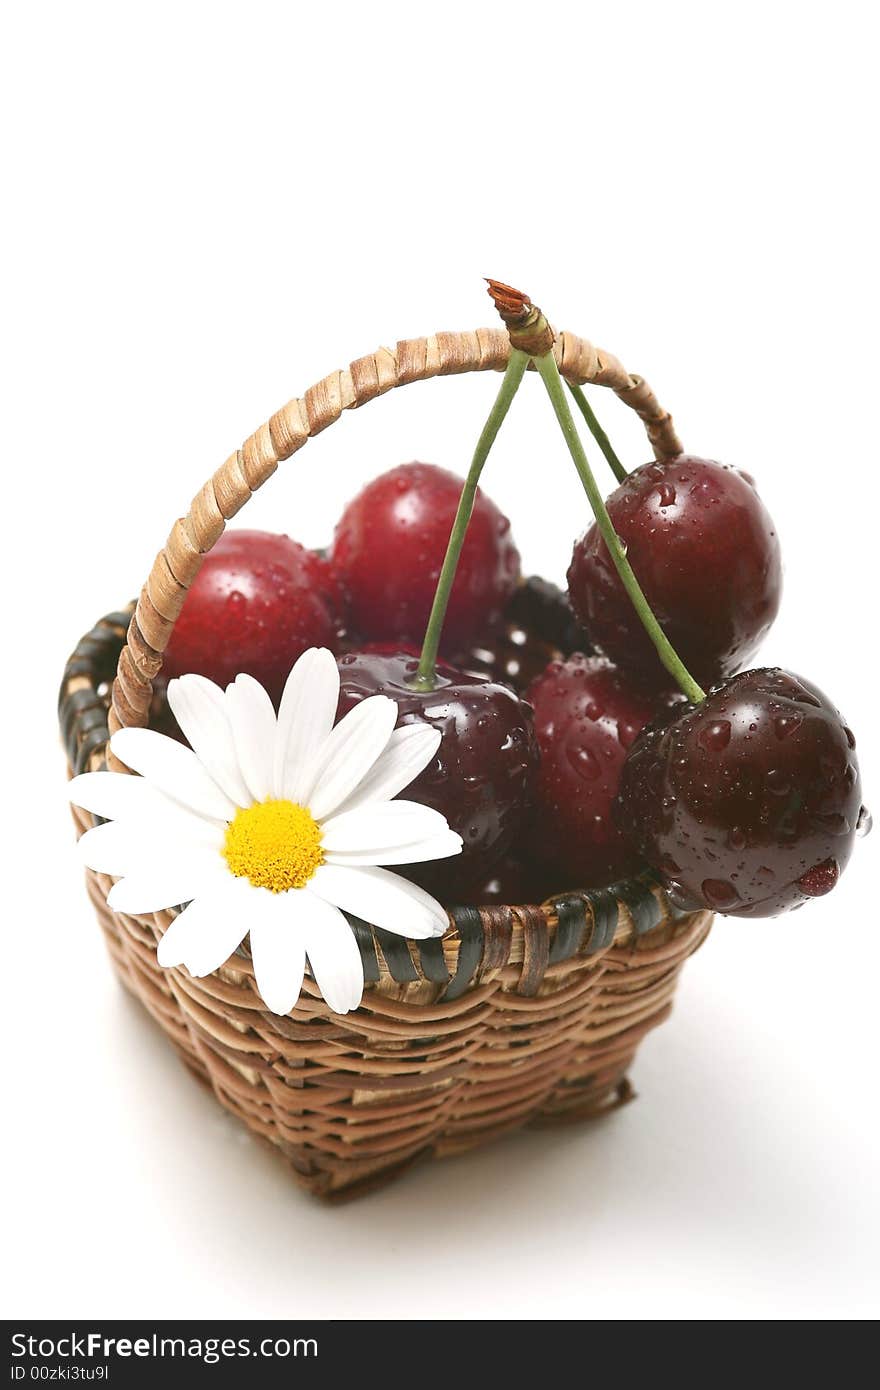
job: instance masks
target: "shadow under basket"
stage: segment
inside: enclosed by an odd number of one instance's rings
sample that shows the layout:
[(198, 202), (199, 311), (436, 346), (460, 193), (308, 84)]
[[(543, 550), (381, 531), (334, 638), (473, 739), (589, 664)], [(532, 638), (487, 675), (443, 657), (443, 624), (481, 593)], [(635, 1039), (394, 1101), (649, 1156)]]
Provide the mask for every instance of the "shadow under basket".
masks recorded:
[[(450, 927), (440, 940), (410, 941), (349, 918), (359, 943), (367, 982), (362, 1005), (348, 1016), (332, 1014), (307, 974), (297, 1007), (283, 1019), (266, 1011), (258, 994), (246, 945), (222, 968), (202, 980), (158, 965), (156, 947), (174, 912), (135, 917), (107, 908), (111, 878), (89, 870), (86, 881), (116, 970), (220, 1102), (285, 1155), (303, 1185), (324, 1197), (352, 1195), (395, 1175), (421, 1157), (458, 1154), (523, 1126), (587, 1118), (605, 1113), (633, 1097), (626, 1075), (642, 1037), (668, 1016), (680, 968), (710, 930), (710, 913), (679, 914), (647, 874), (598, 890), (568, 892), (536, 906), (449, 907)], [(162, 652), (200, 562), (231, 518), (278, 465), (348, 409), (363, 404), (396, 386), (438, 375), (505, 368), (510, 347), (505, 333), (487, 329), (397, 343), (334, 373), (282, 409), (215, 473), (171, 532), (135, 608), (108, 615), (81, 640), (65, 668), (59, 717), (71, 773), (109, 766), (125, 771), (108, 750), (108, 736), (119, 727), (147, 724)], [(628, 375), (615, 358), (564, 332), (554, 348), (561, 372), (570, 382), (606, 384), (640, 415), (658, 459), (681, 452), (672, 423), (642, 379)], [(89, 813), (74, 810), (80, 833), (94, 823)]]

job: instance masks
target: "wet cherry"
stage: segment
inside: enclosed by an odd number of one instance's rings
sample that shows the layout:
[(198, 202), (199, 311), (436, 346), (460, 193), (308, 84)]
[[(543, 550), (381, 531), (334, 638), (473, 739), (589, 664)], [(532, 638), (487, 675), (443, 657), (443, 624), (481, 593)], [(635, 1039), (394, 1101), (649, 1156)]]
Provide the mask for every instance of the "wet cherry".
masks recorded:
[(338, 649), (340, 626), (340, 595), (325, 559), (284, 535), (244, 529), (226, 530), (206, 558), (187, 596), (164, 657), (162, 675), (165, 681), (186, 673), (203, 674), (224, 687), (242, 671), (260, 680), (277, 704), (290, 668), (303, 651), (314, 645)]
[(504, 858), (481, 880), (476, 881), (472, 878), (459, 879), (453, 859), (446, 861), (447, 878), (443, 888), (444, 901), (451, 905), (462, 904), (477, 906), (539, 904), (551, 893), (554, 884), (547, 881), (547, 872), (513, 853)]
[(525, 697), (533, 706), (541, 760), (535, 795), (535, 811), (529, 837), (530, 850), (554, 872), (556, 888), (601, 886), (638, 867), (638, 856), (610, 815), (627, 751), (656, 709), (656, 698), (634, 684), (605, 658), (576, 654), (565, 661), (553, 661), (530, 686)]
[[(461, 890), (484, 878), (502, 858), (523, 826), (529, 804), (538, 760), (531, 710), (508, 687), (466, 674), (444, 664), (438, 665), (434, 691), (416, 691), (410, 683), (417, 672), (418, 658), (405, 653), (373, 651), (345, 654), (338, 659), (341, 682), (339, 718), (366, 697), (382, 693), (397, 701), (399, 712), (398, 725), (422, 721), (441, 731), (443, 738), (436, 759), (402, 794), (441, 811), (465, 844), (461, 855), (455, 859), (454, 873)], [(412, 876), (441, 894), (451, 872), (450, 860), (419, 866)]]
[[(332, 564), (349, 597), (350, 627), (364, 638), (422, 642), (462, 488), (462, 479), (434, 465), (414, 462), (396, 467), (368, 484), (347, 506), (337, 526), (332, 549)], [(487, 496), (478, 491), (450, 598), (443, 631), (443, 650), (449, 653), (469, 643), (496, 623), (520, 575), (520, 560), (507, 519)]]
[[(697, 681), (705, 686), (741, 668), (754, 653), (777, 613), (781, 594), (780, 548), (774, 526), (750, 479), (739, 471), (709, 460), (683, 455), (669, 462), (648, 464), (636, 470), (607, 498), (608, 511), (649, 604), (681, 660)], [(623, 586), (595, 524), (576, 543), (567, 577), (573, 609), (596, 643), (612, 660), (664, 682), (668, 678)]]
[(550, 661), (561, 656), (558, 649), (515, 624), (505, 623), (483, 641), (475, 644), (466, 652), (456, 654), (454, 664), (457, 668), (490, 681), (500, 681), (510, 686), (518, 693), (523, 693), (533, 679), (539, 675)]
[(501, 622), (494, 630), (486, 633), (468, 649), (453, 656), (453, 664), (459, 668), (510, 685), (521, 694), (552, 660), (576, 651), (588, 652), (592, 651), (586, 634), (574, 618), (567, 595), (555, 585), (535, 575), (519, 584), (505, 607)]
[(847, 862), (863, 815), (854, 737), (826, 696), (810, 682), (778, 668), (747, 671), (716, 687), (698, 706), (688, 704), (644, 732), (629, 751), (623, 771), (616, 813), (634, 846), (662, 878), (674, 903), (681, 908), (706, 907), (737, 916), (772, 916), (832, 890)]

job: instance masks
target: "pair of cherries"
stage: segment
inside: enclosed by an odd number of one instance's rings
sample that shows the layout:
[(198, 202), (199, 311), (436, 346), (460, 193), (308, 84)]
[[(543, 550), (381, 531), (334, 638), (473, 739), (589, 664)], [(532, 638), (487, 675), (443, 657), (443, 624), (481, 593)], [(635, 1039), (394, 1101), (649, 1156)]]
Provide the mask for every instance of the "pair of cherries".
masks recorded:
[[(454, 476), (423, 464), (402, 465), (373, 482), (345, 509), (326, 560), (285, 538), (250, 532), (228, 532), (204, 563), (175, 630), (164, 664), (167, 675), (197, 670), (223, 683), (246, 668), (277, 697), (291, 663), (307, 645), (326, 645), (340, 652), (340, 715), (371, 694), (388, 693), (399, 705), (401, 722), (429, 722), (444, 734), (438, 757), (406, 793), (442, 811), (465, 844), (454, 871), (457, 896), (482, 885), (510, 849), (524, 844), (563, 888), (604, 884), (649, 862), (681, 907), (705, 906), (742, 915), (770, 915), (832, 888), (851, 851), (861, 803), (852, 737), (822, 692), (781, 671), (754, 671), (726, 679), (748, 660), (775, 617), (782, 587), (779, 547), (772, 523), (749, 477), (710, 461), (683, 457), (638, 469), (608, 498), (607, 508), (652, 609), (691, 673), (714, 689), (695, 707), (675, 697), (595, 526), (576, 543), (568, 578), (570, 605), (599, 654), (552, 661), (520, 697), (509, 685), (473, 672), (469, 652), (497, 628), (519, 580), (520, 563), (507, 520), (485, 495), (478, 494), (447, 611), (442, 662), (430, 691), (415, 687), (418, 653), (462, 485)], [(448, 887), (449, 864), (422, 868), (421, 880), (439, 892)]]
[[(545, 689), (540, 682), (530, 692), (538, 713), (548, 707), (555, 688), (567, 681), (576, 690), (577, 713), (549, 748), (542, 739), (542, 779), (556, 782), (556, 823), (576, 837), (576, 780), (603, 782), (597, 821), (605, 830), (606, 874), (630, 872), (640, 858), (654, 869), (675, 905), (745, 916), (773, 916), (831, 890), (848, 861), (857, 832), (866, 826), (853, 734), (825, 695), (806, 680), (777, 668), (739, 670), (753, 656), (778, 612), (782, 585), (780, 548), (775, 528), (750, 476), (711, 461), (683, 456), (634, 470), (607, 500), (609, 514), (650, 607), (678, 655), (710, 693), (695, 705), (669, 690), (669, 678), (639, 620), (595, 524), (576, 544), (567, 577), (573, 609), (597, 645), (615, 662), (571, 660)], [(553, 816), (542, 822), (553, 835)]]

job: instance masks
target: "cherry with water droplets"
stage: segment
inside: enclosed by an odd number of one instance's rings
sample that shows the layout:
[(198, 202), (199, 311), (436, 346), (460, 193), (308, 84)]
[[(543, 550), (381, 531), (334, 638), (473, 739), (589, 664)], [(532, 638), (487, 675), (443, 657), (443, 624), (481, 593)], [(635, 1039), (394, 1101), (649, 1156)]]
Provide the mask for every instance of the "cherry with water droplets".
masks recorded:
[(257, 678), (277, 704), (289, 671), (302, 652), (315, 645), (338, 650), (341, 630), (341, 595), (326, 559), (284, 535), (248, 529), (227, 529), (207, 555), (185, 599), (163, 659), (162, 680), (189, 673), (204, 675), (224, 687), (243, 671)]
[(657, 697), (638, 687), (605, 658), (576, 654), (567, 660), (552, 662), (525, 693), (535, 712), (535, 727), (542, 758), (535, 791), (535, 810), (529, 836), (530, 850), (560, 878), (560, 886), (600, 886), (639, 868), (638, 857), (611, 815), (627, 750), (656, 710)]
[[(651, 463), (633, 471), (606, 501), (608, 512), (649, 605), (683, 664), (704, 687), (742, 667), (751, 657), (776, 616), (781, 594), (781, 560), (776, 528), (750, 480), (733, 468), (691, 456), (680, 456), (670, 461)], [(599, 647), (615, 662), (665, 684), (669, 679), (621, 581), (596, 524), (576, 542), (567, 578), (573, 610)]]
[[(699, 705), (684, 704), (673, 718), (650, 725), (626, 755), (615, 812), (636, 851), (657, 871), (676, 907), (706, 907), (737, 916), (770, 917), (832, 890), (848, 861), (863, 813), (855, 740), (824, 692), (802, 678), (777, 667), (746, 671), (715, 687)], [(717, 731), (723, 724), (729, 731), (722, 739)]]
[(587, 635), (576, 622), (566, 593), (553, 584), (537, 576), (531, 576), (518, 585), (505, 608), (501, 624), (492, 632), (487, 632), (469, 648), (454, 655), (453, 664), (463, 670), (510, 685), (519, 695), (543, 672), (549, 662), (577, 651), (589, 654), (592, 650)]
[(441, 731), (442, 739), (436, 758), (401, 795), (439, 810), (463, 840), (462, 854), (451, 860), (417, 866), (410, 875), (442, 896), (452, 874), (461, 892), (484, 879), (508, 851), (524, 825), (539, 760), (531, 710), (509, 687), (467, 674), (442, 662), (437, 666), (433, 691), (415, 689), (412, 683), (418, 670), (418, 658), (408, 653), (374, 650), (348, 653), (338, 658), (341, 685), (338, 712), (340, 718), (363, 699), (380, 693), (398, 703), (398, 726), (421, 722)]
[[(370, 482), (346, 507), (336, 527), (331, 555), (332, 566), (348, 595), (350, 626), (363, 639), (422, 642), (462, 489), (462, 479), (435, 465), (415, 462), (398, 466)], [(486, 495), (478, 489), (449, 601), (443, 632), (443, 651), (449, 653), (462, 649), (496, 624), (520, 576), (520, 556), (512, 538), (509, 521)]]

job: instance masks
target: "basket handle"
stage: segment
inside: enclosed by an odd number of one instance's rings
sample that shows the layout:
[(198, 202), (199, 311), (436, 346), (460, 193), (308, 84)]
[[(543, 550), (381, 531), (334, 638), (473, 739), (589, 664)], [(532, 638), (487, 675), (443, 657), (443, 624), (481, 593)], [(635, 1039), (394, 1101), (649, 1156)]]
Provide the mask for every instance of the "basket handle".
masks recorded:
[[(481, 329), (398, 342), (396, 350), (382, 348), (329, 375), (280, 410), (227, 459), (195, 497), (186, 516), (177, 520), (140, 594), (120, 656), (108, 720), (111, 734), (121, 727), (147, 725), (152, 696), (152, 682), (161, 668), (163, 654), (186, 596), (204, 558), (222, 534), (226, 524), (285, 459), (338, 419), (343, 410), (356, 408), (398, 386), (445, 375), (506, 368), (511, 345), (504, 329)], [(562, 375), (574, 384), (594, 383), (609, 386), (642, 420), (656, 457), (662, 461), (682, 452), (671, 417), (661, 406), (643, 378), (628, 374), (616, 357), (571, 334), (558, 334), (553, 351)], [(110, 766), (123, 767), (109, 754)]]

